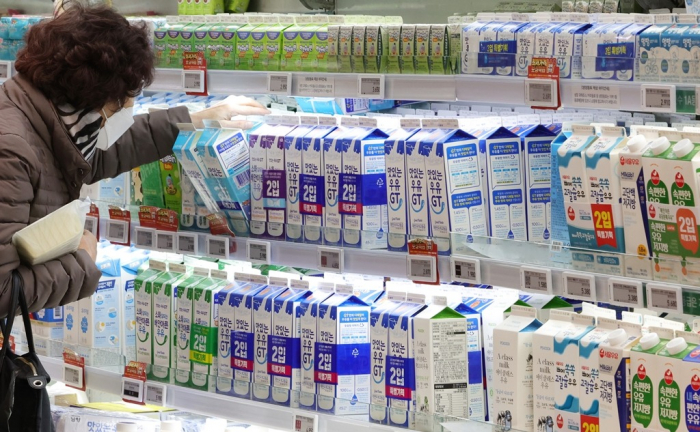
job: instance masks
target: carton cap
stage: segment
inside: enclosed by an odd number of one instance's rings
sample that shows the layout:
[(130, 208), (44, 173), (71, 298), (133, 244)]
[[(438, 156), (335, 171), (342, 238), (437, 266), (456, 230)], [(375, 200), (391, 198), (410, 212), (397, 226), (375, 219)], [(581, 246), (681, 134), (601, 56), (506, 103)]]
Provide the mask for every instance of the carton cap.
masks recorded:
[(613, 331), (608, 335), (608, 343), (611, 345), (618, 345), (627, 339), (627, 333), (624, 329), (620, 328)]
[(680, 353), (686, 349), (688, 344), (683, 337), (677, 337), (668, 342), (666, 346), (667, 351), (672, 355), (676, 355)]
[(670, 147), (670, 143), (667, 137), (659, 137), (651, 142), (649, 149), (651, 150), (653, 155), (659, 155), (665, 151)]
[(659, 344), (660, 340), (659, 336), (655, 333), (649, 333), (645, 335), (640, 339), (640, 345), (643, 350), (648, 350)]
[(678, 142), (673, 146), (673, 151), (676, 157), (682, 158), (688, 154), (694, 149), (694, 145), (690, 139), (685, 138)]
[(627, 147), (630, 152), (635, 153), (641, 151), (645, 147), (647, 143), (647, 138), (643, 135), (636, 135), (630, 139), (627, 143)]

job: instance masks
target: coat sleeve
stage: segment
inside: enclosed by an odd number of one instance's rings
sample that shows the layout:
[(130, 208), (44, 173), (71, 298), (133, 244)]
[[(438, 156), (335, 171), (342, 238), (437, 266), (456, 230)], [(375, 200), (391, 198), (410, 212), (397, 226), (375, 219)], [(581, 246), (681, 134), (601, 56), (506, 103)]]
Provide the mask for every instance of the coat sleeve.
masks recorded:
[(39, 161), (27, 142), (21, 137), (14, 135), (0, 134), (0, 317), (6, 316), (8, 312), (12, 282), (12, 272), (18, 269), (22, 277), (29, 310), (33, 312), (45, 308), (57, 307), (91, 295), (96, 290), (101, 273), (86, 251), (78, 251), (40, 265), (28, 266), (22, 264), (16, 249), (12, 244), (12, 235), (29, 224), (31, 203), (33, 202), (35, 186), (39, 183)]
[(187, 107), (178, 107), (133, 117), (135, 122), (132, 126), (115, 144), (105, 151), (97, 149), (92, 162), (92, 170), (91, 177), (85, 179), (85, 183), (90, 184), (106, 178), (113, 178), (136, 167), (158, 160), (172, 153), (173, 145), (178, 134), (177, 123), (190, 123), (191, 121)]

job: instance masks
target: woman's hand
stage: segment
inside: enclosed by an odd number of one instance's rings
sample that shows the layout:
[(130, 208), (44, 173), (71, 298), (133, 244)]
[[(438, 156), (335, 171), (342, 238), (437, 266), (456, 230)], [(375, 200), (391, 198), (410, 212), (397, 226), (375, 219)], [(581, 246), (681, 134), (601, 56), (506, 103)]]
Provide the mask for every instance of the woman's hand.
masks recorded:
[(89, 231), (85, 230), (81, 239), (79, 247), (79, 251), (81, 249), (86, 251), (94, 262), (96, 260), (97, 252), (97, 240), (95, 236)]
[[(203, 120), (223, 120), (227, 121), (236, 116), (260, 116), (269, 114), (271, 112), (258, 102), (250, 98), (242, 96), (228, 96), (225, 100), (210, 108), (194, 113), (190, 114), (192, 122), (197, 128), (204, 128)], [(232, 127), (236, 127), (242, 129), (249, 129), (253, 127), (253, 123), (245, 120), (234, 120)]]

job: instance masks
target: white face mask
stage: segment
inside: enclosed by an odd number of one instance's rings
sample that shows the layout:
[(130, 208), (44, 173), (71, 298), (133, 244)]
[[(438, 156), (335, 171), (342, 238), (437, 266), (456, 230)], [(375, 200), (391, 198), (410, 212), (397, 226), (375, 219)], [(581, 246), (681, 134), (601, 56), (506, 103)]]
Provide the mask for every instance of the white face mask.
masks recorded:
[(98, 149), (107, 150), (123, 135), (127, 132), (130, 127), (134, 124), (133, 113), (133, 107), (126, 107), (115, 113), (111, 117), (107, 118), (103, 127), (99, 131), (96, 146)]

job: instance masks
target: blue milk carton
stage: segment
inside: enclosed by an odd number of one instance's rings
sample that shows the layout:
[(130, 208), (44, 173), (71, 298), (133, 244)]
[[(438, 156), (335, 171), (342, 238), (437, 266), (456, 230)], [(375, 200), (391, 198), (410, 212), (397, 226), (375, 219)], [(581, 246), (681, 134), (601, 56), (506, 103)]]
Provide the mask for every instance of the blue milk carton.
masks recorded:
[(430, 214), (428, 188), (429, 190), (426, 164), (426, 160), (430, 153), (433, 144), (438, 137), (443, 135), (443, 130), (427, 128), (421, 130), (406, 141), (406, 164), (408, 172), (407, 187), (407, 197), (409, 201), (409, 237), (414, 238), (425, 238), (431, 235), (430, 228)]
[(639, 81), (656, 82), (660, 81), (661, 77), (662, 69), (668, 71), (669, 63), (671, 58), (669, 52), (663, 45), (661, 41), (663, 32), (675, 25), (675, 17), (671, 14), (663, 14), (654, 17), (654, 23), (641, 32), (637, 37), (636, 42), (637, 49), (635, 65), (635, 80)]
[(342, 240), (343, 218), (340, 212), (340, 177), (343, 166), (343, 148), (345, 144), (349, 145), (354, 137), (361, 132), (361, 128), (349, 127), (342, 125), (326, 136), (323, 141), (323, 165), (325, 200), (325, 205), (323, 221), (323, 238), (324, 244), (335, 246), (342, 246)]
[(285, 136), (285, 152), (284, 157), (285, 161), (286, 181), (286, 211), (287, 233), (286, 237), (287, 241), (296, 242), (302, 242), (302, 232), (303, 218), (300, 210), (300, 178), (302, 171), (302, 148), (303, 138), (313, 130), (318, 124), (318, 117), (306, 116), (300, 117), (301, 125), (296, 128)]
[(218, 311), (218, 353), (217, 382), (216, 389), (217, 393), (226, 394), (231, 394), (233, 387), (233, 371), (231, 361), (232, 345), (231, 347), (232, 337), (235, 326), (235, 315), (236, 309), (232, 301), (233, 294), (238, 291), (245, 289), (249, 284), (248, 282), (236, 282), (234, 288), (223, 295), (217, 295)]
[(547, 23), (533, 21), (533, 22), (526, 23), (518, 29), (515, 35), (516, 47), (516, 65), (514, 69), (514, 75), (528, 77), (528, 68), (531, 63), (532, 58), (535, 54), (536, 48), (535, 41), (538, 28), (543, 25), (547, 25)]
[(300, 406), (305, 409), (316, 410), (316, 405), (317, 385), (315, 381), (315, 370), (314, 366), (316, 362), (315, 353), (315, 345), (318, 339), (318, 312), (320, 304), (334, 294), (332, 290), (326, 290), (318, 289), (301, 301), (299, 309), (301, 332), (301, 375)]
[(301, 388), (301, 361), (302, 357), (301, 334), (301, 303), (313, 293), (309, 290), (301, 289), (288, 289), (274, 299), (273, 325), (272, 332), (268, 337), (268, 355), (267, 364), (268, 372), (271, 377), (271, 402), (278, 404), (298, 408)]
[(565, 23), (553, 30), (554, 34), (554, 55), (560, 70), (560, 78), (568, 78), (577, 79), (581, 78), (583, 47), (583, 33), (592, 25), (588, 23), (588, 16), (586, 15), (579, 19), (579, 14), (574, 14), (573, 22)]
[(253, 298), (253, 311), (255, 360), (253, 378), (253, 392), (252, 396), (254, 400), (269, 402), (271, 395), (271, 376), (268, 370), (268, 352), (270, 352), (270, 346), (268, 345), (269, 337), (273, 332), (273, 322), (274, 300), (289, 288), (269, 285), (257, 293)]
[(519, 48), (517, 44), (518, 40), (518, 33), (525, 27), (531, 27), (531, 23), (519, 21), (512, 21), (504, 23), (498, 30), (496, 38), (500, 48), (499, 62), (501, 66), (496, 67), (496, 75), (509, 76), (514, 75), (518, 67), (517, 62), (518, 58)]
[(491, 20), (479, 18), (478, 21), (467, 24), (462, 30), (462, 74), (481, 74), (482, 72), (478, 66), (478, 62), (480, 43), (480, 31), (490, 23)]
[(235, 323), (231, 335), (231, 366), (233, 370), (233, 387), (232, 396), (251, 399), (251, 384), (253, 380), (255, 357), (255, 339), (253, 315), (253, 297), (265, 288), (265, 285), (253, 283), (229, 295), (229, 304), (235, 308)]

